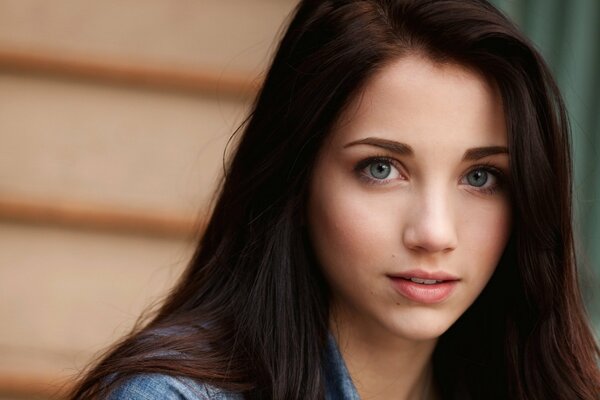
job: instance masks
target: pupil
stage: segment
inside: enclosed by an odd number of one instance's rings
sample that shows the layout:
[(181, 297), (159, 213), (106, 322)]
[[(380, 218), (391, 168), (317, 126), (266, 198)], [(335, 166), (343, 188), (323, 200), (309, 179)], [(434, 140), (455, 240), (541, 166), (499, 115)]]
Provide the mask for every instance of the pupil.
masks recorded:
[(484, 185), (487, 182), (488, 178), (488, 174), (486, 171), (480, 170), (476, 170), (468, 174), (467, 179), (468, 181), (471, 186), (480, 187)]
[(372, 164), (371, 168), (370, 168), (372, 176), (378, 179), (384, 179), (389, 176), (391, 170), (389, 165), (382, 163), (374, 163), (376, 164)]

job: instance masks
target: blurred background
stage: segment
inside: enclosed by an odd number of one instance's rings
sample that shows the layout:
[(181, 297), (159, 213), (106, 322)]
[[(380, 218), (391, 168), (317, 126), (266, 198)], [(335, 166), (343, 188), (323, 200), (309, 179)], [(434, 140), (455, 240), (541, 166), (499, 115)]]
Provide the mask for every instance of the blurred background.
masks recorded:
[[(206, 217), (206, 207), (220, 175), (225, 144), (246, 113), (276, 44), (276, 38), (296, 0), (0, 0), (0, 399), (60, 398), (61, 389), (92, 357), (130, 329), (142, 311), (167, 293), (190, 257), (196, 235)], [(600, 304), (597, 296), (600, 255), (600, 11), (599, 0), (495, 0), (526, 31), (551, 63), (569, 104), (574, 134), (577, 227), (583, 284), (591, 316), (600, 332)]]

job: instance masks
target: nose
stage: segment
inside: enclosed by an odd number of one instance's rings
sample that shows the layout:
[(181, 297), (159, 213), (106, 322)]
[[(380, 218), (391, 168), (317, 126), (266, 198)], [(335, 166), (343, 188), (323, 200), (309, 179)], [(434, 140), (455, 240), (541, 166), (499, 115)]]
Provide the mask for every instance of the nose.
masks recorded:
[(406, 217), (406, 222), (403, 232), (403, 242), (406, 247), (414, 251), (431, 253), (448, 252), (455, 249), (458, 241), (455, 221), (450, 201), (447, 196), (439, 193), (435, 194), (431, 193), (416, 198), (410, 213)]

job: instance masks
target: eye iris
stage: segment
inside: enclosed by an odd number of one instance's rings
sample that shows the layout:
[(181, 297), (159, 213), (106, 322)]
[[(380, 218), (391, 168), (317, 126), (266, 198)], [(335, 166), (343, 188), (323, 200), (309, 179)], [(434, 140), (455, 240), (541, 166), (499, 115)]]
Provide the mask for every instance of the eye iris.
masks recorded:
[(468, 183), (472, 186), (479, 187), (484, 186), (488, 179), (488, 175), (487, 171), (479, 169), (480, 170), (475, 170), (471, 172), (467, 175), (467, 179)]
[(370, 165), (370, 172), (372, 176), (378, 179), (383, 179), (387, 178), (390, 174), (391, 172), (391, 168), (389, 164), (382, 162), (377, 162)]

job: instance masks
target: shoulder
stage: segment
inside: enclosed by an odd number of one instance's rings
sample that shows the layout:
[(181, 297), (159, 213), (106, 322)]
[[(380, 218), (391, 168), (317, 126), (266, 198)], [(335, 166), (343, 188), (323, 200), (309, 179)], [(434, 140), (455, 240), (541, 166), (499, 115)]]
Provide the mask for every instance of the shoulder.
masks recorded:
[(139, 374), (127, 379), (112, 392), (107, 400), (153, 400), (157, 399), (174, 400), (242, 400), (244, 397), (239, 394), (227, 392), (205, 384), (199, 383), (188, 378), (177, 377), (161, 374)]

